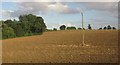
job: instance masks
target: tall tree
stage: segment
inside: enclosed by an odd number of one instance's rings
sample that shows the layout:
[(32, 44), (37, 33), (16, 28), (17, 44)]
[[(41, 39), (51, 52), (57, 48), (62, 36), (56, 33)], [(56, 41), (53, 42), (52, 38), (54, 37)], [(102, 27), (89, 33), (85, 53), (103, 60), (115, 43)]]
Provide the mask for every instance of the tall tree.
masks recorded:
[(46, 30), (46, 26), (42, 17), (38, 17), (34, 15), (30, 14), (26, 15), (24, 15), (19, 17), (20, 21), (21, 23), (22, 21), (22, 28), (24, 28), (25, 32), (28, 33), (30, 32), (35, 33), (42, 33)]

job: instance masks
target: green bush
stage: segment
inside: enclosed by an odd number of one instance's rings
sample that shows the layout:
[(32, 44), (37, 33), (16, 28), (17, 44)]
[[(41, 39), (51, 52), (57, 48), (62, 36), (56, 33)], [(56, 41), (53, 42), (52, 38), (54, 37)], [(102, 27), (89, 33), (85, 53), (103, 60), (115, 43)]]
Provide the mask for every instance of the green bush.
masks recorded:
[(34, 34), (30, 33), (25, 33), (24, 37), (25, 36), (32, 36)]
[(2, 29), (2, 37), (3, 39), (10, 38), (14, 38), (16, 36), (13, 29), (10, 27), (6, 27)]
[(82, 28), (78, 28), (78, 30), (82, 30)]
[(67, 30), (76, 30), (76, 27), (70, 26), (72, 27), (67, 27)]

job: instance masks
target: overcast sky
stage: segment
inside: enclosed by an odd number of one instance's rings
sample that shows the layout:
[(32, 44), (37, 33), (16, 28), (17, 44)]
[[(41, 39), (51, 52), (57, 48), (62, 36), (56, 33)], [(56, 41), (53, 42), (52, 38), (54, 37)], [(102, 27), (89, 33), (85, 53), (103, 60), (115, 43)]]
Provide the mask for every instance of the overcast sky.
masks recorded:
[[(7, 2), (4, 0), (4, 3), (3, 1), (1, 6), (0, 4), (0, 7), (2, 7), (0, 11), (2, 12), (0, 16), (0, 20), (13, 19), (17, 19), (20, 15), (27, 14), (32, 14), (43, 17), (47, 26), (47, 28), (51, 29), (55, 27), (55, 28), (59, 28), (60, 25), (65, 24), (67, 26), (72, 26), (81, 27), (81, 14), (79, 13), (83, 12), (84, 14), (85, 29), (86, 27), (87, 29), (88, 24), (91, 24), (92, 28), (97, 29), (100, 27), (103, 27), (108, 25), (115, 26), (117, 29), (118, 25), (118, 5), (117, 0), (115, 0), (115, 2), (59, 2), (59, 0), (55, 0), (58, 2), (37, 2), (37, 0), (32, 1), (28, 2), (21, 2), (22, 0), (20, 1), (18, 0), (16, 0), (17, 1), (19, 2), (13, 2), (11, 1), (15, 1), (15, 0), (10, 1), (8, 0), (7, 1), (9, 2)], [(46, 0), (48, 1), (50, 1), (50, 0)], [(43, 0), (45, 1), (47, 1), (45, 0)], [(77, 1), (79, 0), (75, 0)], [(112, 1), (114, 0), (110, 0)], [(24, 0), (23, 1), (26, 1)]]

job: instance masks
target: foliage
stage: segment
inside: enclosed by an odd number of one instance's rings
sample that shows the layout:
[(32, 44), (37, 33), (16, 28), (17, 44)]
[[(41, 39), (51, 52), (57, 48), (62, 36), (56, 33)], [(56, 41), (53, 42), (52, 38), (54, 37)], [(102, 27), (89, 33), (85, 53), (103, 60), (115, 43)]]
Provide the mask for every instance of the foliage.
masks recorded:
[(66, 28), (66, 26), (65, 25), (61, 25), (60, 28), (60, 30), (65, 30)]
[(108, 28), (106, 26), (102, 29), (106, 30)]
[(67, 27), (67, 30), (76, 30), (76, 27), (70, 26), (72, 27)]
[(42, 17), (38, 17), (32, 14), (27, 14), (29, 15), (20, 15), (19, 20), (20, 21), (16, 21), (15, 18), (13, 21), (11, 20), (2, 21), (2, 29), (3, 27), (2, 31), (3, 29), (2, 33), (4, 34), (3, 37), (4, 38), (9, 38), (17, 36), (16, 37), (26, 36), (30, 36), (36, 34), (34, 35), (38, 34), (42, 34), (46, 29), (46, 26)]
[(20, 37), (25, 35), (25, 32), (21, 26), (19, 22), (16, 26), (16, 28), (14, 28), (14, 33), (15, 31), (16, 36)]
[(88, 24), (88, 29), (91, 30), (92, 30), (92, 28), (90, 24)]
[(108, 25), (107, 28), (108, 30), (112, 29), (110, 25)]
[[(112, 30), (110, 29), (115, 30), (117, 29), (114, 27), (112, 27), (109, 25), (106, 27), (107, 26), (103, 27), (104, 30)], [(99, 30), (103, 29), (101, 28), (99, 28)]]
[(116, 30), (116, 28), (114, 27), (111, 28), (114, 30)]
[(82, 28), (78, 28), (78, 30), (82, 30)]
[(53, 31), (57, 31), (57, 28), (53, 28)]
[(98, 29), (101, 30), (102, 30), (102, 26), (101, 28)]
[(4, 27), (2, 30), (2, 37), (3, 39), (10, 38), (14, 38), (16, 36), (13, 29), (10, 27)]
[[(43, 33), (45, 31), (46, 27), (46, 26), (42, 17), (37, 17), (34, 15), (30, 14), (28, 15), (24, 15), (19, 17), (20, 22), (22, 22), (22, 27), (25, 28), (26, 29), (24, 29), (26, 33), (30, 33), (31, 32), (36, 34), (37, 33)], [(26, 27), (24, 27), (24, 26), (25, 26)]]

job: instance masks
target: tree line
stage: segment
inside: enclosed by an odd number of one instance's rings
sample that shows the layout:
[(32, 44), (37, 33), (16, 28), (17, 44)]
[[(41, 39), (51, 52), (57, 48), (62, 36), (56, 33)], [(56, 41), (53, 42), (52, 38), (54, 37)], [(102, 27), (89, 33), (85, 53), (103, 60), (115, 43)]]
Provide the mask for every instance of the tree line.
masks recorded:
[[(44, 24), (44, 19), (43, 18), (39, 16), (39, 17), (32, 14), (27, 14), (29, 15), (20, 15), (18, 19), (20, 20), (17, 20), (13, 19), (15, 20), (8, 19), (10, 20), (0, 21), (1, 23), (2, 21), (2, 25), (0, 25), (0, 29), (2, 29), (2, 39), (13, 38), (15, 37), (28, 36), (41, 34), (46, 31), (57, 31), (57, 28), (53, 28), (53, 30), (47, 29), (47, 27), (45, 23)], [(69, 26), (67, 27), (66, 25), (62, 25), (58, 28), (61, 30), (82, 30), (82, 28), (78, 27), (80, 28), (76, 28), (75, 26)], [(103, 28), (102, 27), (97, 30), (103, 30), (101, 29), (107, 30), (111, 30), (111, 29), (115, 30), (116, 28), (115, 27), (111, 27), (110, 25), (106, 26)], [(90, 24), (88, 24), (88, 28), (86, 29), (91, 30), (92, 30), (92, 28)], [(84, 27), (83, 29), (85, 29)]]
[[(73, 27), (75, 26), (67, 27), (66, 25), (62, 25), (58, 28), (60, 28), (60, 30), (78, 30), (76, 29), (81, 30), (82, 30), (82, 28), (79, 27), (80, 28)], [(97, 30), (116, 30), (116, 28), (115, 27), (111, 27), (110, 25), (106, 26), (103, 28), (101, 27)], [(88, 24), (87, 28), (88, 26), (87, 30), (92, 30), (92, 28), (90, 24)], [(53, 30), (57, 30), (55, 27)], [(84, 29), (85, 29), (84, 27), (83, 30)]]
[(102, 27), (104, 28), (100, 27), (99, 30), (112, 30), (110, 29), (116, 30), (116, 28), (115, 27), (111, 27), (109, 24), (108, 26)]
[[(81, 30), (83, 29), (81, 28), (80, 27), (78, 28), (75, 27), (73, 26), (68, 27), (70, 26), (67, 27), (66, 25), (62, 25), (58, 28), (60, 28), (60, 30), (78, 30), (76, 29)], [(88, 24), (88, 29), (91, 30), (92, 30), (92, 28), (90, 24)], [(86, 28), (82, 28), (84, 29)]]
[(11, 38), (25, 36), (29, 36), (34, 35), (41, 34), (46, 30), (46, 26), (44, 22), (44, 19), (42, 17), (38, 17), (32, 14), (27, 14), (29, 15), (23, 15), (19, 16), (19, 21), (15, 20), (16, 19), (12, 20), (9, 20), (1, 21), (2, 23), (2, 39)]

